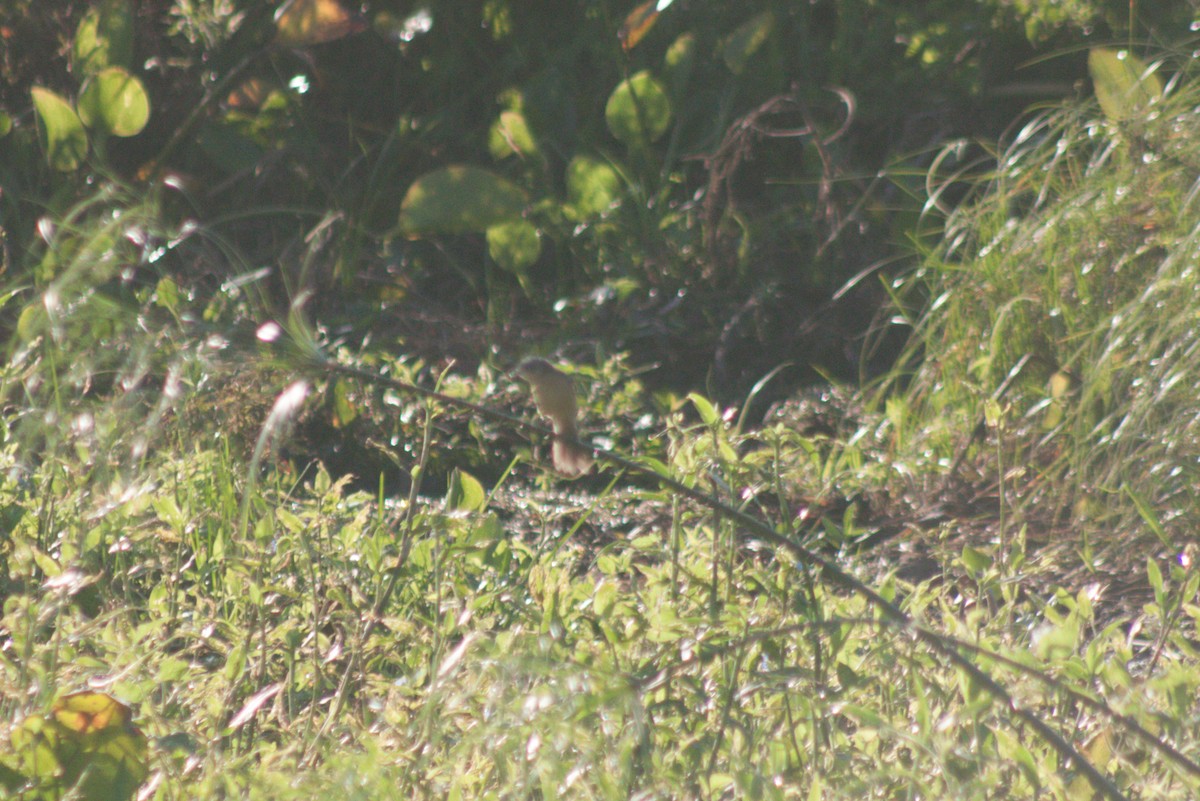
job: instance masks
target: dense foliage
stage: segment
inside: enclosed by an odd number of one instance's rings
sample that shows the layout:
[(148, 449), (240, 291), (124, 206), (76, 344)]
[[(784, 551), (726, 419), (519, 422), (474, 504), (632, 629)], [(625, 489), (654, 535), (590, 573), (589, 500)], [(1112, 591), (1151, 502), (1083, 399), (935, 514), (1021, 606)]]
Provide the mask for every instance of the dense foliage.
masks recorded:
[[(993, 0), (754, 2), (375, 2), (207, 0), (6, 1), (0, 8), (0, 316), (7, 343), (0, 394), (0, 789), (22, 799), (409, 797), (468, 798), (1195, 798), (1200, 793), (1195, 496), (1200, 450), (1195, 283), (1200, 86), (1188, 49), (1196, 12), (1181, 2)], [(544, 467), (545, 435), (509, 368), (531, 352), (573, 362), (585, 439), (612, 451), (571, 488)], [(872, 379), (857, 387), (795, 391), (816, 376)]]

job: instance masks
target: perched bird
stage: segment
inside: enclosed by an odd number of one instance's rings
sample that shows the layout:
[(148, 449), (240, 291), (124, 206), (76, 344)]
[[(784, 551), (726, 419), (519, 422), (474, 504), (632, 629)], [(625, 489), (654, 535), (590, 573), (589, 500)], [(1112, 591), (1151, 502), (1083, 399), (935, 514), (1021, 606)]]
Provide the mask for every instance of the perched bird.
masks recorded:
[(587, 449), (577, 444), (577, 405), (574, 380), (542, 358), (532, 358), (524, 361), (516, 368), (517, 373), (530, 384), (533, 397), (540, 414), (549, 419), (556, 436), (552, 448), (552, 461), (556, 470), (569, 477), (581, 475), (589, 469), (593, 461), (591, 454)]

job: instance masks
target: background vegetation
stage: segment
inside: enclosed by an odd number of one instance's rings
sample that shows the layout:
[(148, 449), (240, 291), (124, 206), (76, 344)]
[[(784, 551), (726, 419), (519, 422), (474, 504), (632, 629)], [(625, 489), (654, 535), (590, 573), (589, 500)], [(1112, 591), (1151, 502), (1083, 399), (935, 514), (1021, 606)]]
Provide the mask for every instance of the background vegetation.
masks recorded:
[[(1197, 791), (1195, 488), (1200, 445), (1195, 323), (1197, 87), (1190, 57), (1198, 11), (1183, 2), (843, 2), (710, 4), (371, 2), (353, 9), (325, 0), (59, 3), (9, 0), (0, 8), (0, 321), (6, 337), (0, 440), (0, 708), (11, 723), (0, 754), (0, 785), (21, 798), (234, 797), (436, 797), (1195, 798)], [(529, 418), (528, 400), (507, 370), (531, 352), (575, 365), (588, 439), (627, 457), (570, 486), (543, 470), (544, 433), (461, 405), (464, 400)]]

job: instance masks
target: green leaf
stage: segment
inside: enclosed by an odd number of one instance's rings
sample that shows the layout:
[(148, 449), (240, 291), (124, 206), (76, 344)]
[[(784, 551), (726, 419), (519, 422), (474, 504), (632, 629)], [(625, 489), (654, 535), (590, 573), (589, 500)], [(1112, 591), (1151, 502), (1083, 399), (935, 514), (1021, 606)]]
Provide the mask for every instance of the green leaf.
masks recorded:
[(1088, 66), (1098, 101), (1106, 117), (1113, 121), (1125, 120), (1140, 114), (1152, 103), (1162, 97), (1164, 89), (1162, 79), (1143, 62), (1125, 50), (1096, 47), (1089, 51)]
[(351, 386), (349, 382), (339, 379), (333, 385), (333, 424), (335, 429), (341, 429), (353, 422), (358, 416), (359, 412), (349, 397)]
[(31, 93), (40, 124), (39, 131), (42, 146), (48, 163), (53, 169), (66, 172), (76, 169), (86, 154), (88, 145), (87, 134), (80, 119), (67, 101), (50, 90), (40, 87), (32, 87)]
[(710, 401), (697, 393), (691, 392), (687, 397), (696, 409), (703, 423), (708, 426), (714, 425), (719, 419), (719, 415)]
[(72, 71), (78, 76), (88, 76), (110, 66), (129, 67), (132, 61), (133, 49), (133, 16), (128, 0), (106, 0), (92, 7), (79, 23), (72, 47)]
[(28, 304), (19, 315), (16, 328), (18, 339), (23, 342), (29, 343), (40, 334), (48, 321), (47, 316), (43, 302), (39, 300)]
[(616, 87), (607, 103), (605, 113), (607, 125), (614, 137), (629, 146), (636, 146), (655, 141), (665, 133), (669, 126), (671, 118), (670, 102), (661, 84), (647, 71), (641, 71)]
[(1170, 538), (1147, 499), (1127, 484), (1122, 487), (1126, 494), (1134, 504), (1138, 514), (1162, 544), (1168, 548), (1174, 547)]
[(0, 110), (0, 139), (6, 136), (12, 131), (12, 119), (10, 115)]
[(697, 48), (695, 35), (689, 32), (679, 36), (668, 49), (664, 57), (664, 72), (670, 91), (670, 96), (673, 101), (678, 102), (682, 100), (686, 89), (689, 83), (695, 65)]
[(774, 27), (775, 20), (773, 12), (765, 11), (751, 18), (735, 29), (720, 47), (721, 55), (729, 69), (735, 74), (740, 74), (745, 68), (749, 60), (768, 38)]
[(570, 205), (569, 214), (576, 219), (586, 219), (607, 211), (621, 195), (621, 179), (615, 170), (607, 163), (591, 157), (581, 155), (572, 159), (566, 170), (566, 183), (568, 199)]
[(481, 511), (487, 504), (487, 494), (479, 481), (467, 472), (456, 469), (451, 474), (445, 502), (447, 508), (452, 510), (467, 511)]
[(180, 294), (178, 286), (174, 280), (165, 276), (157, 282), (153, 298), (155, 304), (174, 314), (178, 312), (180, 301)]
[(498, 161), (512, 155), (523, 157), (529, 157), (537, 154), (538, 148), (522, 112), (509, 110), (501, 113), (489, 131), (488, 148), (493, 158)]
[(122, 137), (134, 136), (143, 130), (148, 120), (150, 107), (148, 95), (141, 81), (121, 67), (110, 67), (94, 75), (85, 82), (78, 101), (79, 116), (87, 127)]
[(232, 126), (217, 122), (210, 122), (200, 126), (195, 138), (196, 142), (204, 153), (226, 176), (245, 170), (253, 169), (264, 154), (264, 149), (252, 139), (240, 132)]
[(537, 228), (527, 221), (518, 219), (489, 227), (486, 232), (489, 254), (502, 268), (520, 275), (537, 260), (541, 252), (541, 241)]
[(977, 576), (987, 570), (993, 563), (992, 557), (985, 553), (977, 549), (970, 546), (964, 546), (961, 555), (961, 560), (970, 573)]
[(484, 231), (494, 225), (513, 220), (519, 216), (527, 202), (526, 194), (511, 182), (485, 169), (467, 165), (455, 165), (436, 170), (420, 177), (410, 186), (402, 202), (399, 223), (401, 232), (412, 238), (435, 234), (450, 234)]
[(1148, 581), (1154, 594), (1156, 602), (1161, 604), (1165, 598), (1165, 587), (1162, 573), (1155, 559), (1151, 556), (1146, 558), (1146, 565)]

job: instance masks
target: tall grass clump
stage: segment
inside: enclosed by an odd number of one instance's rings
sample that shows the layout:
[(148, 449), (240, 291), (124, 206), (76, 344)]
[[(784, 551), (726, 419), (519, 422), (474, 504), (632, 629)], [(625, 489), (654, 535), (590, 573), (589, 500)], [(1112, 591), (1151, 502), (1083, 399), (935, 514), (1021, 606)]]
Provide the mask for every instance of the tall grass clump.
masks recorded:
[(999, 152), (985, 190), (950, 214), (943, 241), (901, 285), (924, 300), (902, 371), (906, 390), (891, 410), (913, 452), (931, 456), (945, 478), (995, 484), (1002, 502), (1027, 520), (1035, 518), (1085, 547), (1123, 546), (1154, 533), (1166, 545), (1200, 521), (1195, 491), (1200, 460), (1200, 364), (1197, 360), (1200, 244), (1200, 89), (1193, 71), (1177, 75), (1160, 95), (1126, 119), (1110, 120), (1094, 102), (1036, 113)]

